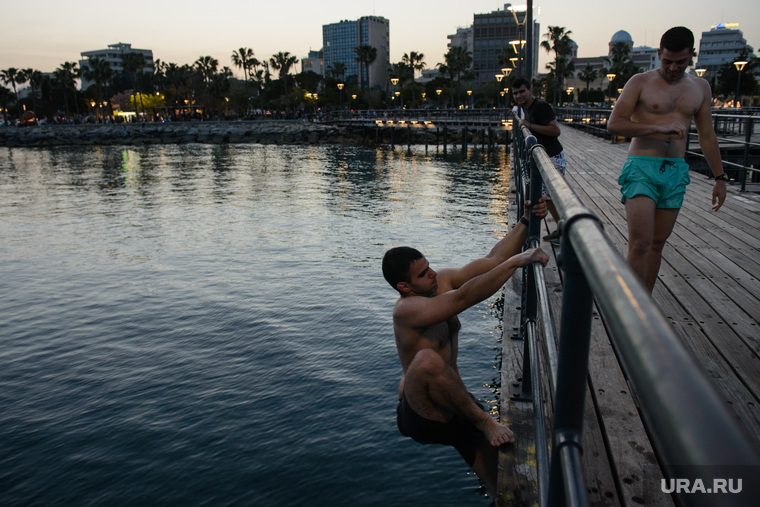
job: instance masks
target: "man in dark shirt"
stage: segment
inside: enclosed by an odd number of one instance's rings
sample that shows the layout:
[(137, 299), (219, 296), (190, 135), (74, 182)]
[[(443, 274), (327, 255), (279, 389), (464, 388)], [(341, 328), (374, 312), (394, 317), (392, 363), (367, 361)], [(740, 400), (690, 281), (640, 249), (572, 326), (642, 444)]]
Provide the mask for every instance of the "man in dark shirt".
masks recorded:
[[(558, 138), (561, 133), (554, 111), (548, 103), (534, 96), (531, 83), (526, 78), (518, 77), (512, 82), (512, 90), (515, 100), (524, 112), (524, 119), (520, 119), (519, 126), (526, 126), (536, 138), (538, 143), (542, 145), (558, 171), (565, 177), (566, 161), (563, 148)], [(559, 223), (559, 216), (544, 184), (542, 192), (546, 197), (547, 207), (555, 222)], [(544, 237), (545, 240), (554, 241), (559, 240), (559, 234), (557, 230)]]

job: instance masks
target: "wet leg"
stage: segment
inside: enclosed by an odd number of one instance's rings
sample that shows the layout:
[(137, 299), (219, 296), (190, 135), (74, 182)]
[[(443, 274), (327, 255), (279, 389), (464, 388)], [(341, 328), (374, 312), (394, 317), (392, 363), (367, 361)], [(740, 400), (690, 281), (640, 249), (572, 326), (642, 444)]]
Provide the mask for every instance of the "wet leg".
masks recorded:
[(404, 380), (404, 393), (409, 404), (416, 413), (425, 418), (443, 422), (449, 422), (454, 414), (469, 421), (484, 433), (487, 442), (494, 447), (514, 441), (514, 435), (507, 425), (501, 424), (481, 409), (471, 397), (458, 373), (448, 365), (443, 360), (436, 352), (430, 349), (420, 350), (408, 368)]

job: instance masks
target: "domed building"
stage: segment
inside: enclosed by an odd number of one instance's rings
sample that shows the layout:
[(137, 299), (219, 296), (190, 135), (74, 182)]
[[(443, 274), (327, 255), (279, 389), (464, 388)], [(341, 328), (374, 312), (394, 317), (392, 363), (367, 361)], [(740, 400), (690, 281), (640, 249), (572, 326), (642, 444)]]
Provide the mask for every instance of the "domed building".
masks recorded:
[(622, 42), (627, 44), (629, 48), (633, 49), (633, 40), (631, 36), (627, 31), (623, 30), (618, 30), (612, 37), (609, 43), (609, 55), (613, 54), (612, 53), (612, 48), (615, 43)]

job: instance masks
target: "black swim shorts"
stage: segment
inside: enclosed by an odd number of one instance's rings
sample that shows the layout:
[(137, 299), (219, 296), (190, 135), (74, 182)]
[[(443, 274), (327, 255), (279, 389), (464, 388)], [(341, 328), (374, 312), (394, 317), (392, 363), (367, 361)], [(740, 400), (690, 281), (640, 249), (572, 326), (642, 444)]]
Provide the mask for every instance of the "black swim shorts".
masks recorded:
[[(403, 392), (397, 407), (397, 423), (401, 434), (423, 444), (432, 444), (451, 445), (459, 452), (468, 464), (472, 467), (476, 454), (476, 450), (480, 441), (485, 438), (483, 433), (472, 423), (455, 415), (451, 421), (447, 422), (434, 421), (421, 416), (414, 411), (407, 401)], [(480, 407), (485, 410), (483, 406), (475, 400)]]

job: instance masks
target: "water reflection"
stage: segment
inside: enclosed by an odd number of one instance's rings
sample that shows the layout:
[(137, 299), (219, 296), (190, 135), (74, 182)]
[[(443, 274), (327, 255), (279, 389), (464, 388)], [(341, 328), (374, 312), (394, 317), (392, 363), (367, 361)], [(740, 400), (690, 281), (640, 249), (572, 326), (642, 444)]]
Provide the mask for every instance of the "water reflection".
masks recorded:
[[(143, 491), (160, 491), (165, 503), (225, 505), (240, 504), (293, 504), (306, 498), (326, 499), (332, 505), (367, 505), (378, 500), (367, 492), (382, 492), (382, 505), (472, 504), (476, 484), (455, 452), (419, 448), (399, 437), (393, 422), (399, 369), (389, 317), (395, 296), (380, 274), (379, 261), (387, 247), (405, 242), (424, 250), (435, 265), (459, 265), (489, 251), (495, 231), (505, 228), (508, 166), (503, 155), (396, 149), (329, 146), (181, 145), (136, 147), (114, 146), (55, 149), (0, 149), (0, 311), (0, 345), (7, 360), (0, 371), (0, 431), (9, 450), (0, 460), (6, 480), (35, 491), (42, 485), (38, 504), (53, 504), (64, 495), (80, 505), (117, 497), (116, 503), (137, 504)], [(487, 304), (463, 315), (460, 362), (465, 380), (479, 398), (493, 400), (493, 393), (482, 384), (493, 377), (493, 324)], [(23, 492), (7, 502), (24, 504)]]

